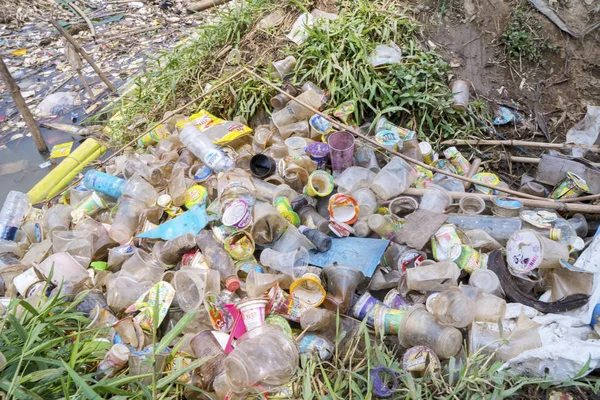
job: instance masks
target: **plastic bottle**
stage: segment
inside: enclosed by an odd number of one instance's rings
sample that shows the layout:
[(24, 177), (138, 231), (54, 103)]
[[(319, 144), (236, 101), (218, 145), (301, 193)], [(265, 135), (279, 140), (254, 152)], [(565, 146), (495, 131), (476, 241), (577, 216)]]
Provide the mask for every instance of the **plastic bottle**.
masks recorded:
[(311, 229), (303, 225), (301, 225), (298, 229), (301, 233), (309, 239), (315, 246), (319, 252), (327, 252), (331, 248), (332, 244), (332, 238), (320, 231), (316, 229)]
[(0, 212), (0, 240), (14, 240), (18, 229), (24, 217), (29, 206), (29, 199), (27, 195), (18, 191), (10, 191), (7, 196)]
[(369, 228), (375, 232), (383, 238), (387, 239), (397, 231), (398, 231), (399, 227), (392, 218), (388, 215), (374, 214), (368, 217), (368, 224)]
[(202, 230), (196, 238), (196, 242), (202, 253), (208, 266), (220, 272), (221, 280), (229, 291), (234, 292), (241, 286), (238, 278), (235, 273), (235, 267), (232, 259), (223, 248), (221, 244), (217, 242), (213, 235), (210, 231)]
[(464, 231), (479, 229), (484, 231), (501, 244), (504, 245), (513, 233), (522, 229), (522, 220), (517, 217), (500, 217), (481, 215), (468, 215), (450, 214), (447, 223), (453, 224), (457, 227)]
[(234, 168), (235, 164), (233, 160), (223, 152), (223, 150), (212, 142), (210, 138), (204, 134), (193, 125), (187, 125), (181, 132), (179, 136), (182, 143), (196, 156), (206, 165), (211, 169), (217, 173), (226, 171)]
[(122, 194), (122, 188), (126, 181), (123, 179), (95, 170), (91, 170), (86, 172), (83, 183), (87, 189), (96, 191), (107, 195), (114, 198), (119, 198)]

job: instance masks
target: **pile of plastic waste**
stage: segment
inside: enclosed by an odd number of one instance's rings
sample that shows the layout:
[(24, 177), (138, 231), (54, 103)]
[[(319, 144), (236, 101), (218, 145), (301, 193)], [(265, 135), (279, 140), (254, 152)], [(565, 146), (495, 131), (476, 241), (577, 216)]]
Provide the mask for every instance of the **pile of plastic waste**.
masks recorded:
[[(178, 339), (176, 354), (170, 347), (156, 356), (159, 371), (174, 358), (208, 360), (186, 378), (188, 383), (223, 398), (241, 398), (253, 391), (283, 391), (298, 370), (300, 353), (327, 360), (365, 324), (374, 337), (396, 338), (406, 352), (401, 366), (414, 374), (424, 374), (440, 368), (444, 360), (483, 348), (516, 372), (560, 378), (575, 375), (590, 358), (590, 369), (600, 363), (600, 347), (594, 307), (600, 301), (597, 220), (561, 209), (532, 207), (497, 190), (508, 187), (494, 173), (480, 169), (453, 146), (436, 154), (430, 142), (417, 140), (416, 133), (382, 118), (355, 128), (381, 145), (376, 147), (350, 132), (334, 129), (329, 119), (280, 93), (272, 98), (273, 112), (269, 118), (257, 116), (252, 122), (222, 120), (203, 110), (191, 116), (174, 115), (102, 168), (87, 170), (82, 181), (50, 204), (31, 206), (28, 194), (11, 191), (0, 213), (0, 273), (4, 308), (14, 296), (33, 302), (46, 296), (87, 294), (77, 309), (90, 318), (90, 328), (109, 328), (112, 347), (97, 370), (109, 376), (128, 366), (131, 375), (152, 371), (152, 328), (159, 326), (162, 337), (187, 313), (195, 315)], [(554, 174), (555, 186), (527, 179), (519, 191), (553, 199), (575, 198), (595, 191), (579, 175), (564, 171)], [(315, 109), (332, 109), (331, 115), (354, 127), (352, 104), (330, 105), (327, 92), (309, 82), (300, 88), (286, 85), (281, 89)], [(273, 64), (283, 78), (295, 65), (291, 57)], [(435, 173), (391, 153), (397, 152), (441, 170)], [(471, 176), (480, 186), (455, 177)]]

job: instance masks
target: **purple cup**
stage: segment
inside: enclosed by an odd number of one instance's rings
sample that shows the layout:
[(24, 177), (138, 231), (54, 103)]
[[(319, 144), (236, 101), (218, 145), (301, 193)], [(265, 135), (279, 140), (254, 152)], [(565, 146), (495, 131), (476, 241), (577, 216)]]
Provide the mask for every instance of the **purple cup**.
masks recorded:
[(313, 161), (317, 162), (318, 166), (316, 167), (319, 169), (325, 169), (327, 165), (330, 149), (328, 144), (321, 142), (313, 142), (307, 146), (305, 151)]
[(328, 136), (328, 143), (330, 150), (331, 163), (333, 171), (340, 172), (353, 165), (353, 156), (355, 148), (355, 138), (350, 132), (342, 131), (337, 131)]

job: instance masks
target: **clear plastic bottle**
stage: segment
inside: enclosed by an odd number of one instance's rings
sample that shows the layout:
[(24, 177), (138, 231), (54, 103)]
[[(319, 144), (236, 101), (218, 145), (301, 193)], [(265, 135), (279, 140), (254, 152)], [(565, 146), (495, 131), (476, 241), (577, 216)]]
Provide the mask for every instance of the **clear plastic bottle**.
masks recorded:
[(26, 213), (29, 206), (29, 199), (27, 195), (18, 191), (10, 191), (7, 196), (0, 212), (0, 240), (14, 240), (18, 229)]
[(234, 168), (235, 164), (233, 160), (223, 152), (221, 148), (213, 143), (209, 137), (203, 133), (193, 125), (187, 125), (181, 132), (179, 136), (180, 140), (186, 147), (189, 150), (211, 169), (217, 173), (226, 171)]
[(483, 215), (470, 215), (450, 214), (447, 223), (453, 224), (464, 231), (479, 229), (484, 231), (501, 244), (504, 245), (514, 232), (522, 229), (522, 220), (517, 217), (499, 217)]
[(221, 280), (229, 291), (234, 292), (241, 286), (238, 278), (235, 273), (235, 267), (232, 259), (223, 248), (221, 244), (217, 242), (213, 235), (210, 231), (202, 230), (196, 238), (196, 242), (201, 251), (204, 256), (205, 261), (210, 268), (219, 271), (221, 278)]
[(83, 183), (87, 189), (96, 191), (107, 195), (114, 198), (119, 198), (122, 194), (122, 189), (126, 181), (123, 179), (95, 170), (91, 170), (86, 172)]

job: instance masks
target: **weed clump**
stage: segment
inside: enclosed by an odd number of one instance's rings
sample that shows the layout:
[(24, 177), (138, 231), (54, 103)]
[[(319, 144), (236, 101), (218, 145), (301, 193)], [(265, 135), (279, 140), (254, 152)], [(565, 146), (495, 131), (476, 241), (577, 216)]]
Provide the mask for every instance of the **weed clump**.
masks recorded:
[(533, 26), (531, 21), (527, 16), (523, 9), (517, 8), (512, 13), (508, 27), (501, 37), (501, 43), (505, 46), (509, 60), (516, 60), (523, 59), (527, 61), (537, 63), (541, 61), (544, 50), (556, 50), (556, 48), (545, 38), (539, 33), (543, 27), (540, 23)]

